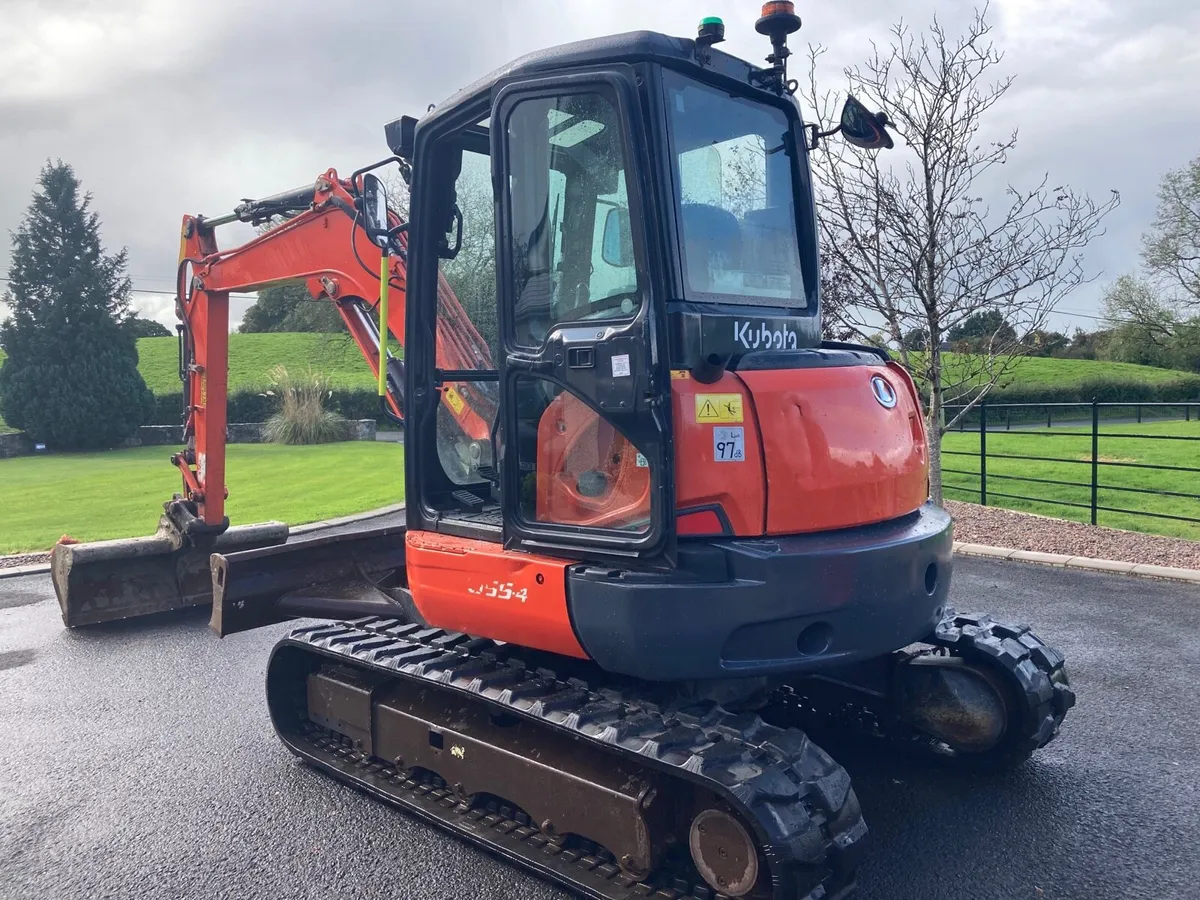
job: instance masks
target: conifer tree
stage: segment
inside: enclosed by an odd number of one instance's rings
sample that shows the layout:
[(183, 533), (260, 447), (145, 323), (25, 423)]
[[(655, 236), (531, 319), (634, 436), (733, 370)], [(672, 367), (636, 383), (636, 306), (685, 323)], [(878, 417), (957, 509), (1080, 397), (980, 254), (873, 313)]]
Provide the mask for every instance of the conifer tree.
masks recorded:
[(0, 370), (0, 417), (52, 449), (95, 449), (118, 445), (151, 415), (154, 400), (138, 371), (136, 341), (132, 332), (120, 324), (129, 317), (130, 280), (126, 274), (126, 251), (105, 253), (101, 243), (99, 218), (70, 166), (59, 161), (44, 166), (29, 207), (13, 239), (13, 252), (5, 301), (13, 315), (0, 326), (0, 342), (8, 356)]

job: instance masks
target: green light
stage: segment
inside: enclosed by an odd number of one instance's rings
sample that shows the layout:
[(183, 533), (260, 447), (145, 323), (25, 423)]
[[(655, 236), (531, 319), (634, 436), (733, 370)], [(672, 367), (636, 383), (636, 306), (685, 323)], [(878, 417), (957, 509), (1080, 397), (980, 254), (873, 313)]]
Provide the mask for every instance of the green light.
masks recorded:
[(702, 19), (700, 23), (700, 27), (724, 25), (723, 21), (720, 17), (714, 16), (710, 16)]

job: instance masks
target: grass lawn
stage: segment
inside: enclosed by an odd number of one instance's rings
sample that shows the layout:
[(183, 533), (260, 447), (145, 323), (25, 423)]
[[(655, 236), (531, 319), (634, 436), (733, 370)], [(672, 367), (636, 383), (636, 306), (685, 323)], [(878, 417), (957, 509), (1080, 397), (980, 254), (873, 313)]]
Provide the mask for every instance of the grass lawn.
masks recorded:
[[(230, 334), (229, 369), (229, 390), (266, 387), (268, 383), (267, 372), (276, 365), (283, 365), (293, 373), (302, 373), (310, 368), (328, 375), (336, 387), (372, 387), (374, 381), (360, 352), (348, 334), (280, 333), (276, 334)], [(176, 393), (182, 389), (177, 375), (178, 357), (177, 340), (172, 338), (146, 338), (138, 340), (139, 368), (148, 386), (157, 395)]]
[[(170, 447), (146, 447), (119, 451), (22, 457), (0, 461), (0, 555), (49, 549), (65, 532), (82, 541), (153, 534), (164, 501), (180, 488), (180, 478), (168, 462)], [(231, 445), (228, 449), (229, 518), (236, 525), (276, 518), (294, 525), (367, 510), (403, 501), (403, 445), (387, 442), (347, 442), (315, 446)]]
[[(1039, 386), (1072, 387), (1093, 379), (1127, 380), (1148, 383), (1158, 383), (1172, 381), (1195, 373), (1117, 362), (1079, 359), (1064, 359), (1037, 357), (1026, 357), (1015, 362), (1011, 370), (1001, 379), (999, 387), (1024, 388)], [(958, 378), (957, 372), (970, 360), (959, 354), (949, 353), (945, 355), (947, 368), (951, 378)]]
[[(998, 496), (1012, 494), (1090, 505), (1091, 437), (1089, 428), (1055, 428), (1050, 432), (987, 432), (989, 504), (1085, 522), (1090, 521), (1090, 509)], [(1136, 463), (1200, 468), (1200, 442), (1103, 436), (1141, 434), (1200, 437), (1200, 421), (1114, 425), (1101, 424), (1098, 505), (1172, 515), (1200, 518), (1200, 501), (1138, 493), (1115, 488), (1136, 488), (1200, 495), (1200, 473), (1136, 469), (1102, 463)], [(944, 467), (972, 474), (945, 473), (945, 495), (950, 499), (979, 502), (979, 433), (968, 432), (945, 434), (943, 450), (965, 452), (970, 456), (943, 453)], [(1097, 524), (1119, 528), (1200, 540), (1200, 524), (1134, 516), (1100, 510)], [(1051, 462), (994, 458), (993, 453), (1061, 458), (1072, 462)], [(1015, 480), (1008, 476), (1077, 482), (1069, 486)]]

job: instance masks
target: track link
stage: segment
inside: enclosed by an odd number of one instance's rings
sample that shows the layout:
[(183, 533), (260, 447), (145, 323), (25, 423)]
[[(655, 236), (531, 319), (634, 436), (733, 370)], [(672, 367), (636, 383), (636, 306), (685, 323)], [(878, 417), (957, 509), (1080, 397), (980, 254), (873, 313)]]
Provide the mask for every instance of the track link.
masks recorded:
[(602, 749), (605, 753), (713, 794), (752, 828), (769, 876), (763, 882), (775, 900), (841, 900), (850, 896), (866, 830), (847, 772), (798, 729), (772, 726), (753, 713), (731, 713), (712, 703), (681, 706), (650, 703), (635, 682), (619, 681), (591, 665), (588, 679), (561, 677), (515, 646), (371, 616), (348, 623), (311, 625), (295, 629), (276, 646), (268, 672), (268, 695), (274, 725), (287, 746), (306, 761), (588, 897), (604, 900), (651, 897), (663, 900), (719, 898), (677, 854), (651, 875), (635, 879), (601, 849), (562, 847), (503, 801), (481, 808), (463, 800), (438, 779), (396, 769), (389, 761), (367, 756), (349, 740), (308, 720), (302, 681), (293, 669), (298, 654), (304, 654), (314, 669), (322, 658), (425, 690), (450, 691)]
[(958, 615), (951, 610), (918, 648), (897, 651), (892, 662), (897, 666), (914, 657), (935, 654), (959, 656), (998, 675), (1006, 690), (1009, 716), (1005, 734), (997, 746), (982, 753), (953, 753), (935, 740), (894, 718), (886, 697), (865, 692), (847, 692), (844, 687), (813, 678), (784, 687), (775, 699), (793, 714), (776, 718), (824, 733), (827, 728), (854, 733), (890, 743), (907, 752), (914, 752), (975, 769), (1001, 770), (1017, 766), (1057, 737), (1063, 720), (1077, 700), (1066, 675), (1065, 656), (1032, 633), (1030, 626), (999, 623), (988, 616)]

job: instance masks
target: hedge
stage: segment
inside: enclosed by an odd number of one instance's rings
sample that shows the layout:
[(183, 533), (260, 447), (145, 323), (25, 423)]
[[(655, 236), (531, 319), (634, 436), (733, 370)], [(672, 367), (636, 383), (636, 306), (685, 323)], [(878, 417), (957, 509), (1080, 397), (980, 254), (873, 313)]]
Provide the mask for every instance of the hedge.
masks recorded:
[[(1118, 403), (1133, 406), (1140, 403), (1200, 402), (1200, 376), (1185, 375), (1175, 379), (1154, 383), (1133, 380), (1106, 378), (1090, 379), (1074, 385), (1060, 386), (1031, 386), (1023, 388), (995, 390), (989, 394), (986, 402), (990, 406), (1009, 404), (1090, 403), (1094, 400), (1103, 403)], [(997, 422), (1008, 416), (1010, 421), (1030, 421), (1044, 419), (1047, 411), (1044, 407), (1040, 409), (1026, 409), (994, 410), (989, 421)], [(1127, 417), (1133, 414), (1133, 410), (1124, 408), (1102, 408), (1101, 416), (1110, 418)], [(1090, 412), (1084, 407), (1061, 410), (1062, 418), (1090, 418)], [(963, 424), (978, 424), (978, 410), (973, 410), (964, 420)], [(1183, 411), (1163, 410), (1157, 415), (1172, 415)], [(953, 411), (947, 410), (947, 417), (951, 418)], [(1059, 411), (1053, 411), (1056, 418), (1060, 415)]]
[[(385, 426), (392, 424), (381, 413), (377, 391), (369, 389), (335, 389), (327, 404), (328, 408), (351, 420), (372, 419)], [(270, 397), (264, 396), (260, 390), (232, 391), (227, 398), (227, 421), (231, 423), (262, 423), (276, 410), (276, 401)], [(178, 425), (182, 419), (182, 393), (156, 395), (153, 421), (146, 423), (157, 425)]]
[[(988, 398), (989, 405), (1008, 403), (1038, 404), (1099, 401), (1131, 404), (1161, 402), (1200, 401), (1200, 376), (1186, 375), (1176, 379), (1154, 383), (1112, 378), (1094, 379), (1067, 386), (1033, 386), (1017, 389), (994, 390)], [(381, 415), (377, 392), (367, 388), (335, 389), (328, 406), (349, 419), (373, 419), (386, 428), (391, 422)], [(263, 395), (261, 389), (230, 392), (228, 399), (227, 420), (232, 423), (264, 422), (275, 409), (274, 399)], [(153, 421), (146, 424), (173, 425), (181, 422), (181, 393), (155, 396), (155, 411)], [(1045, 410), (1011, 410), (1011, 421), (1035, 420), (1044, 417)], [(1129, 410), (1103, 410), (1104, 415), (1128, 417)], [(974, 411), (965, 419), (968, 424), (978, 422), (978, 413)], [(1069, 412), (1083, 418), (1090, 414), (1080, 409)]]

